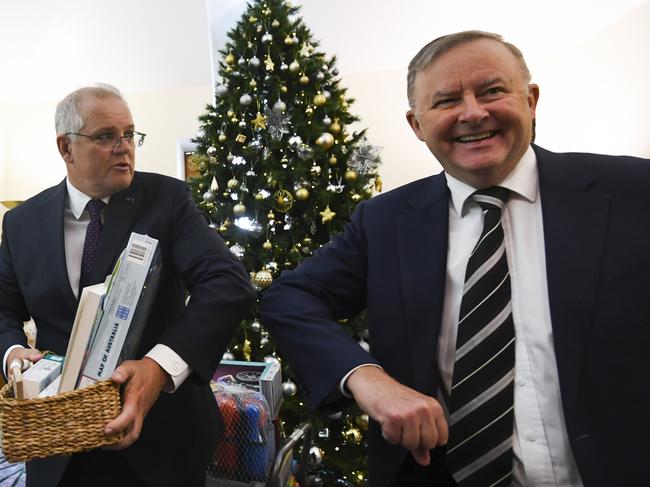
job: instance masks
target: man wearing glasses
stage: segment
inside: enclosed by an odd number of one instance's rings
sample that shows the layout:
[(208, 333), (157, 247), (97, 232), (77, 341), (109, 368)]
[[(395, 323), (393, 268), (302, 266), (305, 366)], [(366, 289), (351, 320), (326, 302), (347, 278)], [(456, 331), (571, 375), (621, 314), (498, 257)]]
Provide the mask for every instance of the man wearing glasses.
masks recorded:
[[(52, 457), (27, 463), (27, 486), (200, 486), (205, 485), (205, 468), (224, 426), (208, 384), (235, 328), (255, 298), (245, 269), (209, 226), (191, 201), (186, 183), (156, 174), (134, 172), (135, 153), (146, 135), (136, 130), (128, 105), (117, 89), (106, 84), (76, 90), (58, 104), (55, 117), (58, 149), (66, 165), (67, 179), (39, 194), (5, 215), (0, 253), (0, 351), (6, 376), (8, 364), (25, 359), (34, 361), (41, 358), (40, 349), (65, 354), (81, 288), (103, 281), (133, 231), (158, 239), (163, 260), (159, 288), (141, 343), (139, 359), (122, 362), (110, 379), (122, 385), (123, 405), (121, 415), (106, 425), (106, 434), (125, 431), (124, 440), (111, 450), (97, 450), (68, 457)], [(21, 324), (31, 317), (37, 323), (37, 350), (27, 348)], [(185, 307), (186, 292), (192, 295)]]

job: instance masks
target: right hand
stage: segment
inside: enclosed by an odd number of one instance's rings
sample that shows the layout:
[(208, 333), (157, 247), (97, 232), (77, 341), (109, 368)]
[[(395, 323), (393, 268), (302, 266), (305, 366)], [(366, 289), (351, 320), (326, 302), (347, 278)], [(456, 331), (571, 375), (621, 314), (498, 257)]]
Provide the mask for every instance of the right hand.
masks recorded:
[(363, 411), (380, 424), (383, 438), (390, 443), (402, 445), (410, 451), (418, 464), (425, 466), (430, 463), (430, 449), (447, 444), (448, 438), (448, 428), (442, 406), (434, 399), (418, 392), (397, 382), (380, 368), (372, 366), (364, 366), (353, 372), (346, 381), (346, 386), (352, 393), (356, 402)]
[[(17, 347), (10, 352), (7, 357), (6, 368), (7, 366), (7, 375), (10, 379), (12, 372), (11, 364), (16, 360), (22, 364), (23, 359), (35, 362), (41, 359), (43, 355), (39, 350), (30, 348), (25, 348)], [(21, 365), (21, 369), (25, 369)]]

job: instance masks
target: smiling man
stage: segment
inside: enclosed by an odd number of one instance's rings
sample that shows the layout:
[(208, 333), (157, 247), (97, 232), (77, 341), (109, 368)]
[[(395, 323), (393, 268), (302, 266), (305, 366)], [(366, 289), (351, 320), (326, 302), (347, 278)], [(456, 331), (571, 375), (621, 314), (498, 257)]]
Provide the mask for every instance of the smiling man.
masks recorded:
[[(106, 425), (105, 433), (125, 432), (124, 440), (111, 450), (96, 450), (66, 457), (52, 457), (27, 462), (27, 486), (40, 487), (116, 486), (127, 487), (204, 487), (205, 469), (224, 427), (209, 382), (238, 322), (246, 314), (254, 296), (246, 271), (194, 206), (186, 183), (160, 175), (135, 171), (135, 153), (146, 135), (136, 130), (129, 107), (117, 89), (106, 84), (78, 89), (58, 103), (55, 118), (57, 147), (66, 165), (67, 177), (58, 185), (40, 193), (5, 215), (0, 253), (0, 353), (6, 375), (7, 365), (21, 359), (40, 360), (40, 349), (65, 354), (82, 287), (104, 281), (133, 231), (158, 239), (162, 257), (161, 279), (136, 359), (121, 362), (110, 379), (122, 385), (122, 413)], [(21, 324), (32, 317), (38, 329), (37, 349), (27, 348)], [(188, 291), (192, 297), (185, 305)]]
[[(465, 31), (436, 39), (422, 48), (409, 65), (407, 122), (444, 168), (440, 174), (411, 183), (358, 205), (344, 232), (293, 271), (287, 271), (267, 290), (262, 307), (263, 320), (290, 363), (309, 405), (335, 411), (353, 400), (369, 415), (369, 486), (582, 486), (643, 485), (647, 480), (645, 456), (650, 449), (650, 393), (645, 385), (650, 364), (650, 312), (645, 304), (650, 286), (650, 160), (582, 153), (556, 154), (533, 144), (538, 93), (520, 50), (494, 33)], [(370, 352), (363, 350), (336, 321), (356, 314), (366, 307), (368, 314)]]

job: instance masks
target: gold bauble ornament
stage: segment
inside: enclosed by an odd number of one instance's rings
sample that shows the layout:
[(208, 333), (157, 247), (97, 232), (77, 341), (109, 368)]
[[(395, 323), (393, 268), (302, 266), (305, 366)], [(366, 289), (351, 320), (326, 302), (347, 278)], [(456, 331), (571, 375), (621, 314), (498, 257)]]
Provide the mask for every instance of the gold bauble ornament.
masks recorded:
[(288, 90), (287, 86), (284, 86), (284, 85), (280, 87), (280, 92), (284, 94), (288, 92)]
[(301, 76), (299, 80), (300, 84), (305, 85), (307, 85), (308, 84), (310, 80), (308, 76), (304, 75), (302, 76)]
[(354, 193), (351, 195), (351, 199), (355, 202), (358, 202), (361, 198), (360, 194)]
[(271, 250), (272, 248), (273, 247), (271, 242), (267, 239), (263, 244), (262, 246), (264, 250)]
[(327, 100), (327, 99), (324, 95), (319, 93), (313, 97), (313, 103), (317, 106), (321, 106), (326, 104)]
[(310, 171), (312, 174), (317, 176), (321, 174), (321, 166), (316, 165), (311, 167)]
[(275, 28), (279, 27), (280, 25), (280, 23), (276, 18), (271, 24), (272, 27)]
[(227, 116), (230, 118), (234, 116), (234, 111), (230, 110), (227, 111)]
[(262, 288), (266, 288), (272, 284), (273, 278), (271, 272), (268, 270), (264, 269), (255, 273), (255, 278), (254, 276), (253, 282)]
[(329, 127), (330, 131), (336, 134), (338, 134), (341, 130), (341, 125), (337, 122), (339, 121), (334, 121)]
[(249, 22), (251, 23), (255, 23), (257, 20), (258, 19), (254, 16), (250, 16), (249, 18)]
[(291, 209), (293, 205), (293, 197), (289, 191), (282, 189), (275, 193), (273, 199), (273, 208), (278, 211), (285, 213)]
[(306, 201), (309, 197), (309, 191), (305, 188), (299, 188), (295, 193), (297, 199), (301, 201)]
[(218, 137), (218, 141), (221, 143), (225, 142), (227, 140), (227, 136), (225, 134), (221, 133)]
[(337, 160), (336, 156), (332, 155), (328, 160), (329, 164), (332, 166), (336, 165), (338, 161)]
[(267, 215), (267, 218), (270, 220), (274, 220), (275, 218), (275, 216), (273, 212), (269, 212)]
[(350, 428), (350, 429), (344, 432), (344, 434), (348, 440), (352, 441), (356, 444), (358, 444), (362, 441), (363, 437), (361, 431), (357, 428)]
[(311, 116), (313, 113), (313, 109), (311, 107), (307, 107), (305, 110), (305, 114), (308, 116)]
[(239, 185), (240, 184), (238, 180), (234, 178), (233, 178), (229, 180), (228, 179), (227, 186), (230, 189), (236, 189)]
[(251, 359), (251, 344), (250, 340), (246, 339), (245, 339), (243, 343), (242, 350), (243, 355), (246, 361), (250, 361)]
[(289, 46), (293, 44), (293, 40), (291, 36), (286, 36), (284, 40), (285, 45)]
[(375, 188), (377, 192), (382, 192), (383, 183), (381, 178), (378, 174), (375, 179)]
[(334, 143), (335, 140), (333, 135), (328, 132), (324, 132), (317, 138), (316, 143), (318, 145), (322, 148), (326, 150), (330, 148), (331, 148)]
[(263, 201), (264, 199), (264, 194), (260, 192), (258, 192), (257, 194), (256, 192), (255, 199), (257, 201)]
[(252, 79), (249, 83), (249, 86), (253, 88), (257, 86), (257, 84), (256, 80)]
[(243, 216), (246, 212), (246, 206), (240, 203), (237, 204), (233, 206), (233, 214), (238, 217), (239, 217)]
[(230, 53), (226, 55), (224, 59), (226, 63), (226, 64), (231, 65), (235, 63), (235, 56), (231, 53)]
[(357, 175), (356, 171), (352, 170), (347, 170), (344, 175), (344, 179), (348, 182), (353, 182), (357, 180)]

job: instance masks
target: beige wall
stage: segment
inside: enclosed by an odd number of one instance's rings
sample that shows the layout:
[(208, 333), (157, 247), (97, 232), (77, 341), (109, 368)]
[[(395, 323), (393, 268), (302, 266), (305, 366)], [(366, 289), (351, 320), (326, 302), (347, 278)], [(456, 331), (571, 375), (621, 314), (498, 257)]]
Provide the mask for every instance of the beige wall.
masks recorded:
[[(650, 118), (646, 113), (650, 100), (650, 65), (647, 61), (650, 39), (650, 1), (576, 45), (534, 52), (527, 56), (534, 80), (542, 86), (538, 111), (538, 143), (552, 150), (621, 153), (650, 157)], [(351, 110), (363, 119), (358, 126), (367, 129), (370, 142), (382, 147), (383, 166), (381, 170), (385, 190), (439, 171), (440, 166), (411, 132), (404, 119), (406, 107), (404, 69), (376, 72), (342, 73), (342, 83), (357, 100)], [(54, 142), (53, 115), (56, 99), (36, 104), (26, 98), (0, 107), (0, 200), (25, 198), (61, 180), (65, 172)], [(147, 141), (138, 154), (137, 168), (141, 169), (176, 176), (176, 143), (178, 139), (192, 137), (198, 129), (198, 118), (211, 98), (211, 86), (207, 85), (125, 94), (130, 103), (138, 128), (148, 133)], [(350, 49), (359, 50), (358, 46), (350, 44)]]

